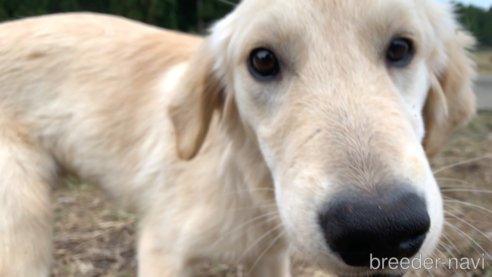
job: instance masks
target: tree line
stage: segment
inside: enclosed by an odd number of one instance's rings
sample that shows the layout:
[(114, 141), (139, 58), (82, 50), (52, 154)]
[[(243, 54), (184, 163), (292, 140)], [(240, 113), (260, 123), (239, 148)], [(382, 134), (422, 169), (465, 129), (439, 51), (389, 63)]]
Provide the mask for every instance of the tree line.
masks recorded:
[(118, 15), (161, 27), (195, 33), (204, 33), (207, 26), (233, 9), (233, 8), (240, 0), (0, 0), (0, 22), (3, 21), (22, 18), (31, 16), (64, 12), (72, 12), (85, 11)]
[(454, 3), (456, 8), (456, 12), (458, 16), (458, 19), (466, 29), (468, 29), (478, 40), (482, 45), (492, 46), (492, 5), (488, 10), (478, 7), (471, 5), (464, 5), (461, 3)]
[[(223, 16), (233, 9), (240, 0), (0, 0), (0, 22), (15, 19), (38, 15), (65, 12), (86, 11), (119, 15), (150, 24), (166, 28), (195, 33), (204, 33), (210, 24)], [(481, 44), (492, 46), (492, 7), (487, 10), (471, 5), (464, 5), (460, 3), (455, 3), (458, 18), (464, 26), (478, 39)]]

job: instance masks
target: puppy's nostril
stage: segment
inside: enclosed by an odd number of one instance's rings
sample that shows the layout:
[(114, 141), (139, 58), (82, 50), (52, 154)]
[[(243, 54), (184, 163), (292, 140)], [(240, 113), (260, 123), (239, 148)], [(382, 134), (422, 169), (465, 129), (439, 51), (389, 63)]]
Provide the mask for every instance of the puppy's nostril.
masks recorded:
[(341, 241), (336, 242), (335, 245), (331, 244), (330, 246), (332, 250), (339, 254), (344, 261), (350, 260), (351, 263), (364, 264), (368, 262), (367, 256), (368, 258), (371, 253), (371, 249), (373, 249), (372, 245), (366, 242), (361, 240), (354, 239), (345, 242)]
[(414, 255), (420, 248), (424, 241), (426, 236), (426, 233), (422, 234), (418, 234), (411, 237), (403, 241), (400, 245), (400, 250), (403, 256), (409, 257)]

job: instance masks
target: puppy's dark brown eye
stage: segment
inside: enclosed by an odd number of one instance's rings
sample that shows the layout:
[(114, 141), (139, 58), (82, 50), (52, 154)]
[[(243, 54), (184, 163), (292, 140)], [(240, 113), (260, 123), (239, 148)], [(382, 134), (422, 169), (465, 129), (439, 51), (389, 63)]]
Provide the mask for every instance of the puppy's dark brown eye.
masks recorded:
[(407, 65), (411, 60), (413, 56), (413, 46), (411, 41), (407, 39), (396, 39), (391, 42), (386, 53), (386, 57), (387, 61), (390, 65), (395, 66), (401, 67)]
[(249, 69), (252, 75), (256, 78), (262, 81), (265, 81), (270, 79), (277, 75), (279, 71), (279, 66), (278, 61), (274, 54), (271, 51), (264, 48), (259, 48), (252, 51), (250, 55), (249, 62)]

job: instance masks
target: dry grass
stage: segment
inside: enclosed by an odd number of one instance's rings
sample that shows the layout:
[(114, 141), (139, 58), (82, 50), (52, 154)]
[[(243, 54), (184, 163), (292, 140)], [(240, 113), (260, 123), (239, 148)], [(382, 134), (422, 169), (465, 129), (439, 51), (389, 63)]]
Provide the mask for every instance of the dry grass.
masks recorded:
[(473, 56), (474, 61), (477, 63), (478, 69), (480, 75), (492, 75), (492, 49), (482, 49), (484, 50), (479, 50), (474, 53)]
[[(483, 111), (478, 114), (468, 127), (457, 132), (446, 145), (441, 153), (433, 162), (433, 167), (437, 170), (450, 165), (456, 165), (435, 173), (444, 197), (447, 224), (440, 248), (436, 255), (442, 258), (455, 257), (459, 258), (464, 257), (477, 259), (485, 257), (485, 269), (473, 270), (467, 272), (457, 271), (465, 276), (492, 276), (492, 177), (492, 111)], [(456, 276), (442, 269), (432, 272), (435, 276)]]
[[(54, 262), (52, 272), (52, 277), (98, 276), (127, 277), (136, 275), (136, 269), (134, 242), (135, 238), (135, 217), (114, 207), (100, 191), (90, 186), (77, 184), (72, 181), (67, 188), (56, 189), (54, 193), (55, 240)], [(492, 153), (492, 112), (481, 112), (468, 127), (456, 133), (446, 145), (440, 155), (433, 160), (433, 167), (437, 170), (450, 165), (477, 158), (482, 159), (473, 160), (440, 171), (436, 174), (444, 195), (446, 201), (447, 220), (452, 226), (447, 226), (440, 250), (435, 252), (437, 257), (459, 257), (482, 258), (486, 252), (492, 253), (492, 211), (486, 209), (492, 209), (492, 164), (490, 158), (483, 158)], [(440, 269), (432, 271), (432, 275), (426, 272), (418, 272), (410, 275), (417, 276), (492, 276), (492, 261), (487, 259), (485, 269), (465, 271)], [(198, 268), (198, 275), (209, 277), (230, 277), (243, 275), (240, 269), (229, 268), (227, 265), (205, 264)], [(320, 271), (304, 262), (297, 262), (294, 266), (294, 276), (327, 276)]]
[(112, 206), (104, 194), (90, 186), (70, 183), (69, 188), (56, 190), (54, 194), (55, 244), (54, 257), (55, 261), (52, 268), (52, 277), (79, 276), (105, 276), (124, 277), (135, 276), (134, 271), (136, 266), (134, 245), (135, 233), (135, 217)]

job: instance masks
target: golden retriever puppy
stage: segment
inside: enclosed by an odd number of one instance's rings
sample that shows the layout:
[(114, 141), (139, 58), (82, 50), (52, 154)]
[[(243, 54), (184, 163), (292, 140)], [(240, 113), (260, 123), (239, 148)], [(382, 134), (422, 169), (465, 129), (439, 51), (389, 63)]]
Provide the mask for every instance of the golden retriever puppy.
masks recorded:
[(194, 264), (206, 259), (244, 265), (247, 273), (255, 277), (289, 276), (289, 256), (296, 253), (338, 276), (403, 276), (405, 268), (370, 269), (370, 258), (399, 260), (430, 254), (440, 237), (443, 221), (442, 199), (427, 158), (436, 153), (447, 136), (474, 113), (474, 98), (471, 88), (473, 68), (467, 52), (474, 39), (460, 31), (449, 7), (429, 0), (271, 0), (245, 0), (228, 16), (216, 24), (205, 38), (170, 32), (117, 17), (92, 14), (67, 14), (37, 17), (0, 24), (0, 277), (40, 277), (49, 275), (52, 231), (49, 187), (62, 172), (70, 172), (86, 182), (100, 185), (115, 201), (139, 214), (138, 276), (188, 276)]

